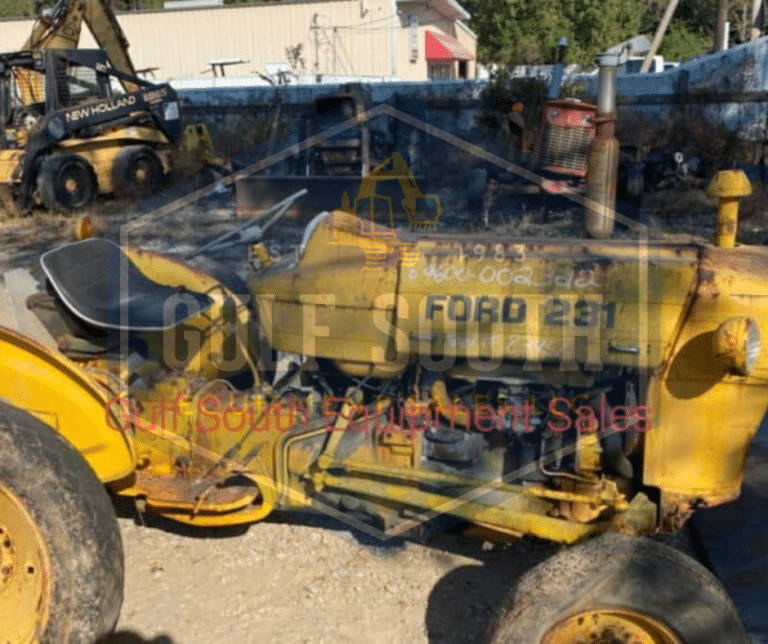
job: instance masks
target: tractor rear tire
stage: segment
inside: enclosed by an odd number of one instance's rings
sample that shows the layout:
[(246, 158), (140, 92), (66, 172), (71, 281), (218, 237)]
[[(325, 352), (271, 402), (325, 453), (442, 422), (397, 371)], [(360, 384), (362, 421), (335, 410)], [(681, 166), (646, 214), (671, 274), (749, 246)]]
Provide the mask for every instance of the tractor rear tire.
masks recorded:
[(138, 200), (146, 199), (160, 191), (164, 181), (164, 172), (162, 164), (156, 153), (151, 147), (143, 145), (132, 145), (124, 148), (116, 155), (112, 167), (112, 179), (115, 196), (119, 198)]
[(3, 643), (92, 644), (114, 630), (122, 603), (124, 574), (122, 542), (114, 510), (105, 489), (81, 454), (65, 439), (44, 423), (26, 412), (0, 401), (0, 620)]
[(87, 207), (96, 197), (98, 193), (97, 179), (94, 171), (90, 164), (81, 156), (74, 154), (55, 154), (45, 159), (37, 176), (37, 189), (44, 205), (48, 210), (72, 213)]
[(576, 642), (652, 642), (660, 644), (711, 644), (715, 642), (734, 644), (749, 644), (750, 640), (726, 591), (712, 573), (699, 563), (675, 549), (647, 538), (608, 534), (576, 547), (561, 552), (529, 571), (517, 584), (500, 608), (491, 624), (486, 642), (490, 644), (572, 644)]

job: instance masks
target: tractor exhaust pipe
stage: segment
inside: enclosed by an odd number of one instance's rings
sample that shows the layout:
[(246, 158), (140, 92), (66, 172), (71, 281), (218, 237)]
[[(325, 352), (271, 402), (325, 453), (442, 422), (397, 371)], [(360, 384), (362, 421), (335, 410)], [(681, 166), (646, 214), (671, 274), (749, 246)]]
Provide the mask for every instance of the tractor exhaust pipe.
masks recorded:
[(615, 135), (616, 109), (616, 79), (619, 60), (618, 55), (607, 52), (598, 56), (599, 73), (598, 82), (597, 114), (595, 118), (595, 136), (590, 145), (588, 157), (587, 188), (588, 201), (585, 206), (584, 227), (587, 236), (600, 239), (611, 237), (615, 222), (615, 201), (619, 156), (619, 142)]
[(548, 89), (547, 100), (555, 100), (560, 98), (563, 77), (565, 52), (568, 45), (568, 41), (566, 36), (561, 36), (558, 42), (558, 52), (557, 59), (553, 67), (549, 88)]

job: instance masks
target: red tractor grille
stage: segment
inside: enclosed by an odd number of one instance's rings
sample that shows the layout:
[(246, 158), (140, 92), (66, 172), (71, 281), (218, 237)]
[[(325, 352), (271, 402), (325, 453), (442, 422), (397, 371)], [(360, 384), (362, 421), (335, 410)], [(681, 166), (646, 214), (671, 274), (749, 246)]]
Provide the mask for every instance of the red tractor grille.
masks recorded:
[(596, 106), (572, 100), (558, 100), (545, 103), (542, 118), (542, 133), (537, 156), (545, 169), (580, 177), (586, 176), (589, 145), (595, 134), (593, 118), (596, 113)]

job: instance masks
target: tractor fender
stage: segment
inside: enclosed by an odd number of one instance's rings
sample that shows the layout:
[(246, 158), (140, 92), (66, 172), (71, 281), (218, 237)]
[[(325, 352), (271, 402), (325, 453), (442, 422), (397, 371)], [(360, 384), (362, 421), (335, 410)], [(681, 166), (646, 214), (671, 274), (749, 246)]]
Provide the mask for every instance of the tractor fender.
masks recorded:
[(110, 394), (97, 380), (75, 364), (14, 330), (0, 325), (0, 397), (15, 407), (25, 410), (43, 421), (63, 436), (82, 454), (102, 482), (109, 482), (123, 478), (133, 472), (137, 461), (132, 436), (120, 429), (128, 425), (121, 416), (123, 406), (119, 396)]

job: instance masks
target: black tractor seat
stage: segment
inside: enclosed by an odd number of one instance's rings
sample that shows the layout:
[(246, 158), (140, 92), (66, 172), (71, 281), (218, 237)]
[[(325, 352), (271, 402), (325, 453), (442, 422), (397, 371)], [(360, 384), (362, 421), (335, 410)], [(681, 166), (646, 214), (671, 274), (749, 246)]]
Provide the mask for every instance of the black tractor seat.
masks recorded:
[(42, 268), (55, 292), (72, 314), (87, 323), (99, 328), (126, 331), (158, 331), (174, 327), (189, 318), (210, 308), (213, 302), (211, 298), (204, 294), (167, 286), (153, 281), (143, 274), (117, 244), (108, 240), (94, 238), (61, 246), (42, 255), (40, 260)]

